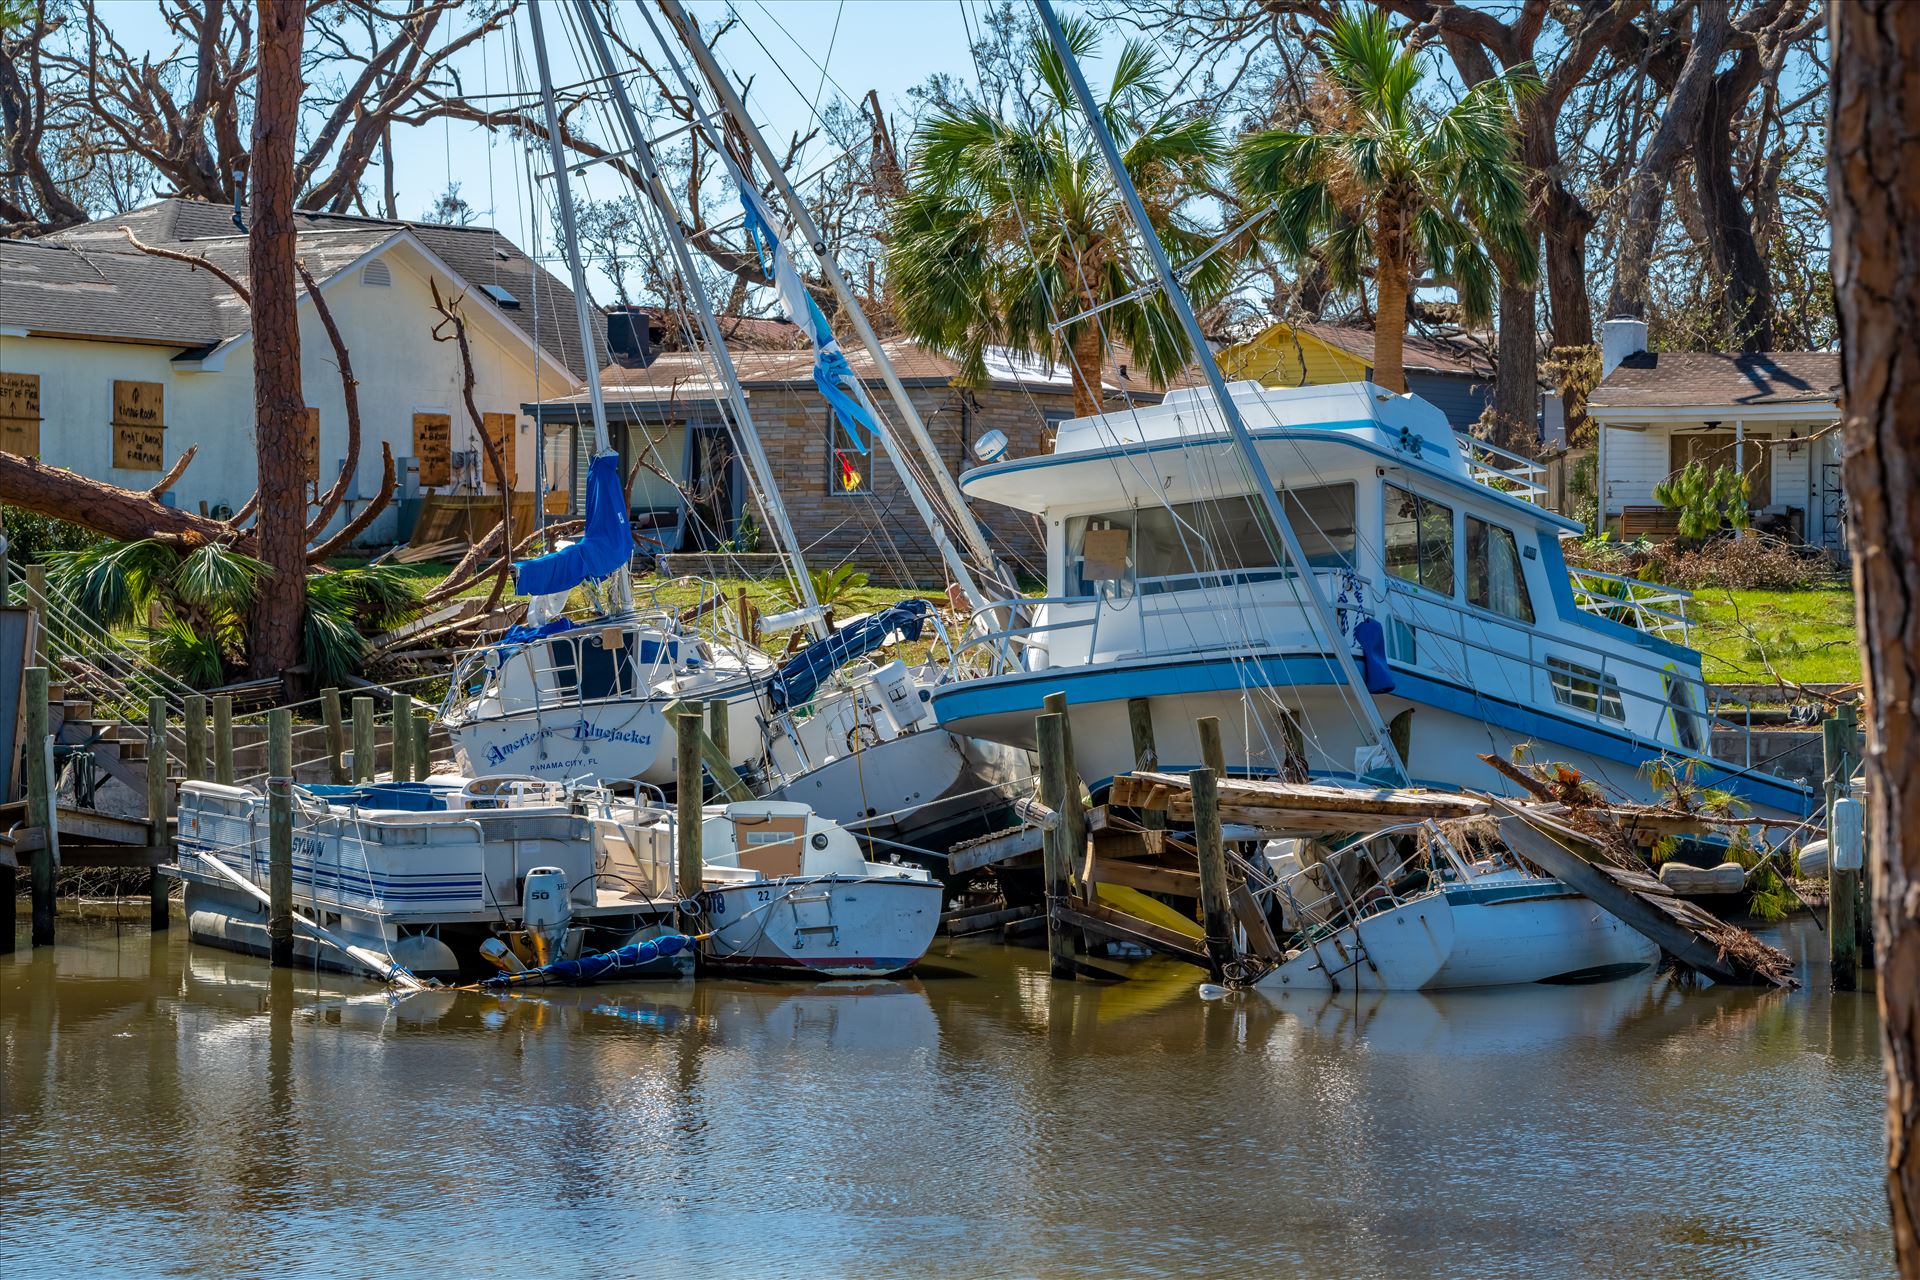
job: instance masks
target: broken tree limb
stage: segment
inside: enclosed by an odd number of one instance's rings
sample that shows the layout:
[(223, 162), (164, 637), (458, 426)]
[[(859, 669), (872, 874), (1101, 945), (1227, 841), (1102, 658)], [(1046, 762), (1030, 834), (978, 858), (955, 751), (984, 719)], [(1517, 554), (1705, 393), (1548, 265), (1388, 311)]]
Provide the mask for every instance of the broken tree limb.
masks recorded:
[(376, 519), (390, 503), (397, 488), (395, 463), (389, 445), (382, 441), (383, 471), (379, 494), (330, 538), (306, 552), (309, 565), (324, 560), (346, 546)]
[(320, 501), (318, 510), (309, 522), (307, 534), (309, 539), (319, 536), (342, 502), (351, 479), (357, 471), (361, 441), (361, 423), (357, 393), (357, 381), (353, 375), (349, 351), (315, 279), (302, 261), (295, 264), (335, 354), (341, 379), (348, 436), (343, 465), (333, 484)]
[[(475, 377), (465, 320), (459, 309), (460, 296), (444, 302), (435, 281), (429, 280), (434, 306), (443, 319), (431, 332), (434, 342), (455, 341), (461, 363), (463, 401), (473, 430), (494, 471), (501, 497), (503, 545), (510, 546), (512, 538), (512, 491), (507, 467), (497, 445), (485, 428), (485, 424), (474, 397)], [(497, 578), (485, 606), (490, 610), (496, 605), (506, 586), (511, 567), (511, 557), (502, 555)], [(451, 325), (451, 336), (443, 336), (442, 329)]]
[(247, 287), (237, 278), (205, 257), (200, 255), (150, 246), (141, 241), (130, 227), (122, 226), (118, 228), (136, 250), (147, 255), (183, 263), (197, 270), (205, 270), (226, 285), (244, 305), (251, 306), (251, 296)]
[(11, 453), (0, 453), (0, 501), (45, 516), (78, 524), (118, 541), (155, 540), (188, 550), (209, 543), (231, 541), (235, 532), (224, 522), (165, 505), (143, 490), (127, 489)]
[(160, 501), (165, 492), (173, 486), (191, 463), (197, 453), (198, 444), (190, 445), (175, 462), (158, 483), (148, 488), (146, 496), (155, 501)]

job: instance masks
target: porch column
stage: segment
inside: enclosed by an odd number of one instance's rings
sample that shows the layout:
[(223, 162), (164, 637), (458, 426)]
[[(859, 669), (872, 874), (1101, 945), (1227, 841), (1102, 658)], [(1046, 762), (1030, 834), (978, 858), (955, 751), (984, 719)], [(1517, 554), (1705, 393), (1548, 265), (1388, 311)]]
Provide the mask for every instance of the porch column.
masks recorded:
[[(1744, 465), (1744, 421), (1736, 418), (1734, 424), (1734, 465), (1737, 474), (1744, 477), (1746, 473)], [(1743, 539), (1748, 531), (1745, 527), (1736, 528), (1736, 540)], [(1748, 499), (1749, 517), (1754, 506), (1751, 492)]]

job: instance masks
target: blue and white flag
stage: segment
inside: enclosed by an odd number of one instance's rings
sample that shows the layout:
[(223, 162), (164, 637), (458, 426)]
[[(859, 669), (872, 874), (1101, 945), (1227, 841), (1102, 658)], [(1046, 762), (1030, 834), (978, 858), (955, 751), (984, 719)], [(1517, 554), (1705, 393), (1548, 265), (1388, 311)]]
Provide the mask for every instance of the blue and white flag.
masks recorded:
[(847, 358), (823, 314), (810, 297), (780, 237), (774, 231), (772, 218), (758, 195), (746, 182), (740, 182), (745, 228), (758, 253), (762, 269), (772, 276), (789, 319), (806, 332), (815, 352), (812, 374), (815, 384), (830, 406), (853, 446), (862, 455), (869, 451), (862, 432), (871, 435), (879, 429), (857, 395), (858, 385)]

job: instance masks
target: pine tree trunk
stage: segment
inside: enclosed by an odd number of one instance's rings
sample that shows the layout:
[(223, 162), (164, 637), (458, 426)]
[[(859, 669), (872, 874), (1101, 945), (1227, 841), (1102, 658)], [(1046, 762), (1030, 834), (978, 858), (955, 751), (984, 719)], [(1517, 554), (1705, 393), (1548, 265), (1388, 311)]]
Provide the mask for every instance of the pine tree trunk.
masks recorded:
[(1496, 357), (1496, 381), (1493, 400), (1494, 428), (1488, 438), (1499, 447), (1534, 453), (1537, 447), (1538, 357), (1537, 295), (1533, 288), (1510, 284), (1503, 268), (1498, 300), (1498, 327)]
[(1404, 357), (1409, 271), (1403, 226), (1398, 212), (1382, 212), (1376, 235), (1377, 265), (1376, 283), (1377, 299), (1372, 382), (1397, 394), (1405, 392)]
[(249, 627), (249, 662), (254, 675), (276, 675), (299, 662), (306, 595), (305, 479), (300, 418), (304, 403), (301, 387), (296, 265), (296, 228), (293, 220), (295, 151), (301, 83), (300, 65), (306, 0), (269, 0), (260, 6), (258, 69), (250, 164), (249, 252), (259, 493), (258, 554), (272, 572), (259, 588)]
[[(1102, 382), (1104, 355), (1102, 336), (1096, 321), (1087, 321), (1078, 325), (1072, 341), (1072, 367), (1070, 371), (1073, 389), (1075, 417), (1095, 416), (1101, 411), (1103, 400)], [(1082, 299), (1083, 310), (1095, 304)]]
[(1830, 7), (1833, 90), (1829, 183), (1834, 209), (1832, 264), (1841, 330), (1849, 536), (1864, 664), (1870, 809), (1868, 826), (1884, 1057), (1888, 1079), (1886, 1184), (1900, 1275), (1920, 1278), (1920, 917), (1913, 904), (1920, 894), (1920, 611), (1920, 502), (1920, 440), (1908, 421), (1920, 384), (1920, 235), (1920, 133), (1911, 124), (1920, 114), (1920, 7), (1909, 0), (1856, 0)]

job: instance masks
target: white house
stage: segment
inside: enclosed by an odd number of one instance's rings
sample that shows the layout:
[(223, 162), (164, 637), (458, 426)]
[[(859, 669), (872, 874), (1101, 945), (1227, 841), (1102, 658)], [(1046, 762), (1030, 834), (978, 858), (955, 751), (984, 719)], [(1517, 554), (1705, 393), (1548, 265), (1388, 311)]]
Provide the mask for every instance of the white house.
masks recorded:
[[(167, 496), (174, 504), (223, 515), (242, 508), (256, 488), (251, 335), (247, 310), (211, 272), (134, 250), (120, 228), (129, 228), (148, 245), (199, 255), (245, 281), (248, 245), (229, 208), (194, 201), (167, 200), (37, 241), (0, 241), (0, 447), (126, 487), (147, 488), (192, 444), (200, 451)], [(356, 379), (363, 432), (357, 468), (336, 526), (372, 497), (381, 477), (381, 444), (390, 445), (400, 471), (403, 497), (361, 537), (374, 544), (404, 535), (423, 494), (498, 493), (461, 395), (461, 367), (455, 343), (436, 341), (432, 286), (445, 298), (459, 297), (470, 330), (477, 406), (509, 452), (509, 481), (532, 502), (536, 463), (535, 429), (519, 408), (576, 385), (583, 367), (571, 291), (493, 229), (410, 223), (302, 212), (298, 248), (343, 335)], [(344, 463), (347, 430), (342, 386), (332, 346), (305, 290), (300, 295), (302, 385), (319, 437), (309, 457), (310, 499), (330, 486)]]
[(1827, 429), (1838, 421), (1839, 354), (1835, 352), (1713, 353), (1647, 352), (1645, 322), (1615, 318), (1603, 323), (1602, 379), (1588, 400), (1587, 411), (1598, 427), (1596, 469), (1600, 489), (1602, 524), (1624, 537), (1672, 532), (1678, 516), (1654, 498), (1655, 486), (1697, 459), (1710, 468), (1734, 466), (1748, 476), (1754, 521), (1807, 544), (1844, 554), (1845, 539), (1839, 432)]

